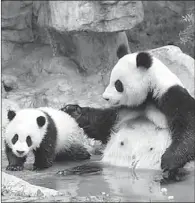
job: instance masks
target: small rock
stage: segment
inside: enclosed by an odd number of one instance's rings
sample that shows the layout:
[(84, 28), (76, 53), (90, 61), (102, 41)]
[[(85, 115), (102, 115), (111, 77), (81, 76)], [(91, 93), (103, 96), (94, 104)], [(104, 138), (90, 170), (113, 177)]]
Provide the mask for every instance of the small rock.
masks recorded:
[(168, 196), (168, 200), (173, 200), (174, 198), (174, 196)]
[(162, 188), (161, 191), (162, 193), (166, 195), (167, 193), (167, 189), (166, 188)]

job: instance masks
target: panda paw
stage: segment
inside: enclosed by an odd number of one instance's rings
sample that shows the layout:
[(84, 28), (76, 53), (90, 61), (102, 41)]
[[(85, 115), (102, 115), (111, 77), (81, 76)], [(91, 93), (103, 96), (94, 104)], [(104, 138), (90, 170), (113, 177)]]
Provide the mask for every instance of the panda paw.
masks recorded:
[(171, 171), (179, 168), (182, 167), (181, 160), (182, 160), (181, 157), (180, 157), (176, 154), (168, 150), (162, 155), (161, 160), (161, 167), (164, 172), (167, 171)]
[(190, 172), (184, 169), (185, 168), (182, 168), (174, 170), (170, 171), (167, 171), (162, 174), (162, 178), (160, 182), (162, 186), (163, 185), (168, 184), (181, 181), (185, 180), (188, 175)]
[(22, 166), (12, 165), (8, 165), (6, 168), (6, 170), (13, 171), (21, 171), (25, 168)]

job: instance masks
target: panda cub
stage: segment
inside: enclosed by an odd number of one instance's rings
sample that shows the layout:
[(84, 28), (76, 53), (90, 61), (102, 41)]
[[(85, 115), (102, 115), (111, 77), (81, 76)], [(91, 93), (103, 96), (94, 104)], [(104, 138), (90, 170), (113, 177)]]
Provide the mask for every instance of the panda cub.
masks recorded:
[(42, 169), (46, 168), (51, 167), (54, 161), (77, 160), (89, 159), (91, 155), (88, 151), (91, 147), (86, 144), (82, 141), (87, 138), (83, 131), (71, 116), (61, 111), (52, 108), (46, 107), (42, 107), (40, 108), (29, 108), (18, 110), (17, 112), (10, 110), (8, 112), (8, 118), (9, 122), (5, 131), (5, 150), (6, 154), (9, 164), (6, 169), (15, 171), (19, 170), (23, 170), (24, 164), (26, 160), (27, 156), (30, 151), (33, 151), (35, 158), (33, 169)]
[[(112, 106), (119, 106), (124, 105), (131, 107), (142, 105), (144, 103), (150, 103), (165, 116), (172, 140), (170, 146), (168, 146), (165, 152), (162, 156), (161, 163), (161, 168), (165, 171), (174, 171), (184, 166), (188, 162), (195, 159), (195, 99), (191, 96), (177, 76), (169, 70), (169, 68), (163, 64), (160, 60), (151, 55), (147, 52), (143, 52), (128, 54), (125, 45), (121, 45), (118, 49), (118, 53), (125, 53), (121, 55), (119, 60), (112, 70), (109, 83), (103, 94), (103, 98), (108, 101), (109, 101)], [(157, 121), (149, 107), (146, 113), (150, 118), (158, 127), (160, 124), (160, 120)]]

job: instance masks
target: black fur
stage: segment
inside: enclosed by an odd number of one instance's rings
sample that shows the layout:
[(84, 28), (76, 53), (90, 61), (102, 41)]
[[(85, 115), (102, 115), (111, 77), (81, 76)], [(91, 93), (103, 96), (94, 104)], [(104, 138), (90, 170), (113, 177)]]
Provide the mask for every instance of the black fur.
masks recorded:
[(56, 155), (55, 160), (56, 162), (67, 161), (78, 161), (83, 160), (90, 159), (91, 155), (83, 145), (82, 147), (82, 142), (80, 145), (76, 144), (73, 143), (69, 149), (64, 150), (64, 152), (60, 152), (62, 153)]
[(96, 108), (85, 107), (81, 107), (78, 105), (68, 105), (61, 109), (61, 110), (69, 114), (70, 115), (75, 118), (78, 123), (79, 127), (83, 128), (84, 131), (89, 138), (93, 138), (100, 141), (105, 145), (110, 137), (111, 130), (117, 120), (118, 110), (113, 108), (104, 109)]
[(16, 114), (15, 111), (11, 110), (9, 110), (7, 116), (8, 114), (8, 120), (10, 121), (14, 118)]
[(37, 119), (37, 124), (39, 127), (43, 127), (44, 126), (46, 121), (45, 117), (41, 116), (40, 115)]
[(115, 88), (118, 92), (122, 93), (124, 90), (123, 83), (119, 80), (118, 79), (115, 83)]
[(125, 44), (121, 44), (118, 48), (117, 51), (117, 55), (118, 59), (119, 59), (128, 54), (128, 49), (126, 45)]
[(137, 67), (143, 67), (147, 69), (151, 67), (152, 65), (152, 58), (150, 54), (146, 52), (140, 52), (139, 54), (138, 52), (136, 59), (136, 63)]
[(169, 128), (171, 132), (172, 136), (172, 141), (171, 145), (167, 148), (166, 152), (162, 155), (161, 166), (164, 171), (176, 171), (177, 169), (182, 167), (188, 162), (195, 159), (195, 101), (193, 97), (189, 94), (187, 90), (180, 86), (173, 86), (158, 100), (157, 104), (159, 108), (165, 115), (167, 119)]
[(57, 135), (57, 129), (54, 122), (50, 116), (45, 112), (43, 112), (47, 115), (48, 123), (47, 132), (39, 148), (35, 151), (34, 152), (35, 157), (34, 170), (37, 169), (42, 169), (50, 167), (53, 163), (54, 161), (58, 162), (63, 161), (72, 161), (90, 159), (90, 154), (87, 150), (87, 149), (83, 147), (81, 142), (81, 145), (76, 145), (73, 143), (69, 149), (64, 149), (64, 151), (60, 152), (60, 154), (55, 155), (55, 150)]
[(11, 148), (10, 148), (6, 142), (5, 143), (5, 151), (8, 161), (9, 164), (8, 165), (6, 168), (6, 170), (15, 171), (19, 171), (23, 170), (25, 161), (26, 161), (26, 156), (24, 157), (18, 157), (13, 153)]
[(33, 151), (35, 156), (35, 161), (33, 165), (33, 169), (42, 169), (46, 168), (51, 167), (55, 158), (55, 151), (57, 136), (57, 129), (53, 120), (46, 112), (43, 113), (46, 115), (48, 122), (47, 130), (45, 135), (40, 145), (40, 147)]

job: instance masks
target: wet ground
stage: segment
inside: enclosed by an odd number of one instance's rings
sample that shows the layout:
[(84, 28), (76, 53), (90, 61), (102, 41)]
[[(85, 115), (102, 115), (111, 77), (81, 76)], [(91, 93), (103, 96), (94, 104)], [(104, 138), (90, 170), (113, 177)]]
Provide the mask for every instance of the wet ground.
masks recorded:
[[(84, 197), (88, 196), (109, 195), (110, 197), (119, 199), (122, 201), (168, 201), (169, 196), (173, 196), (175, 202), (194, 202), (194, 190), (195, 184), (194, 175), (194, 171), (191, 171), (186, 177), (184, 181), (167, 185), (161, 185), (159, 181), (161, 175), (159, 171), (133, 171), (129, 169), (124, 168), (108, 167), (105, 166), (101, 172), (94, 173), (90, 174), (80, 175), (71, 175), (63, 176), (56, 174), (58, 171), (70, 168), (87, 163), (101, 160), (100, 159), (100, 156), (94, 156), (91, 161), (76, 162), (56, 163), (49, 169), (42, 171), (37, 172), (31, 171), (32, 163), (27, 163), (24, 171), (20, 172), (8, 172), (27, 181), (32, 184), (49, 188), (64, 192), (70, 192), (72, 197)], [(7, 163), (7, 161), (3, 155), (3, 171)], [(162, 188), (167, 188), (167, 194), (163, 193)]]

